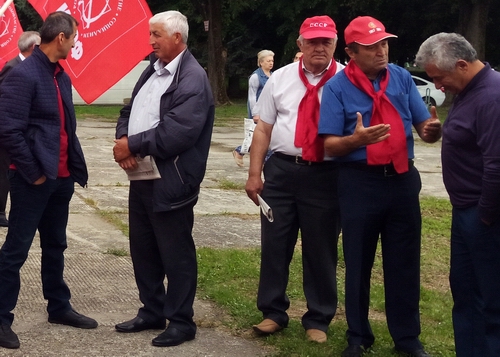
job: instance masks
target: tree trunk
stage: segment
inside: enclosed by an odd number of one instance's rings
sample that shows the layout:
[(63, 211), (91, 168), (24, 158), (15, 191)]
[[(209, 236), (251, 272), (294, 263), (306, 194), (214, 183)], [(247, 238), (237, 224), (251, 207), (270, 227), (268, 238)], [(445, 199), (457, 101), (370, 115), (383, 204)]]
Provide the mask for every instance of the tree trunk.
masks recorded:
[(486, 29), (488, 18), (488, 14), (491, 2), (491, 0), (477, 0), (472, 2), (470, 1), (461, 1), (460, 6), (459, 27), (458, 31), (467, 39), (476, 50), (480, 60), (485, 60)]
[(222, 0), (208, 0), (208, 9), (207, 9), (209, 25), (208, 38), (208, 76), (214, 96), (215, 101), (217, 105), (230, 103), (229, 98), (227, 94), (225, 76), (225, 71), (227, 56), (227, 52), (222, 43)]

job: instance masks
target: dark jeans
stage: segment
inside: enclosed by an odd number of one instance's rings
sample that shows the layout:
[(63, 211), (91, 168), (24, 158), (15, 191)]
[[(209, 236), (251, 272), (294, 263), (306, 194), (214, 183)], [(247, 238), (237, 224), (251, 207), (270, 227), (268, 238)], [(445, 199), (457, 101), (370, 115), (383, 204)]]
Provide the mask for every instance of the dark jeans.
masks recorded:
[(409, 172), (399, 175), (385, 177), (383, 172), (368, 172), (355, 167), (341, 166), (339, 172), (339, 198), (342, 226), (342, 234), (346, 272), (345, 308), (348, 327), (347, 335), (349, 345), (371, 346), (375, 340), (368, 318), (370, 299), (370, 278), (377, 246), (380, 237), (382, 249), (385, 296), (385, 304), (388, 327), (396, 347), (407, 352), (423, 347), (418, 339), (420, 332), (419, 307), (420, 285), (420, 265), (421, 219), (419, 200), (419, 192), (421, 188), (420, 176), (416, 168), (411, 167)]
[[(188, 334), (195, 334), (196, 326), (193, 320), (193, 306), (197, 283), (197, 265), (196, 252), (192, 234), (194, 219), (193, 208), (196, 201), (176, 210), (161, 212), (153, 212), (153, 181), (131, 181), (129, 199), (130, 248), (136, 282), (138, 287), (140, 299), (144, 306), (139, 309), (138, 316), (147, 321), (152, 322), (168, 319), (170, 327), (174, 327)], [(168, 281), (166, 293), (164, 284), (165, 276)]]
[(319, 329), (326, 332), (330, 323), (336, 312), (337, 304), (336, 270), (337, 260), (337, 245), (340, 228), (337, 194), (337, 167), (332, 163), (314, 166), (302, 165), (286, 161), (273, 154), (264, 166), (265, 181), (262, 196), (273, 210), (274, 221), (270, 222), (261, 214), (261, 242), (262, 248), (260, 277), (257, 304), (265, 319), (269, 318), (283, 326), (287, 326), (289, 318), (286, 312), (290, 305), (286, 291), (289, 275), (289, 267), (294, 251), (299, 230), (301, 234), (303, 269), (303, 287), (308, 309), (301, 319), (305, 329)]
[(6, 239), (0, 251), (0, 323), (12, 324), (14, 316), (11, 312), (16, 305), (20, 288), (20, 269), (26, 260), (37, 229), (40, 235), (40, 242), (42, 251), (41, 266), (41, 274), (44, 298), (48, 301), (47, 312), (53, 316), (63, 313), (70, 309), (70, 291), (63, 279), (64, 261), (63, 253), (67, 246), (66, 233), (70, 200), (74, 191), (74, 182), (72, 178), (59, 178), (55, 180), (48, 180), (41, 185), (32, 185), (28, 183), (15, 171), (11, 170), (9, 174), (11, 189), (11, 208), (9, 218), (9, 226)]
[(450, 283), (454, 301), (452, 316), (455, 336), (456, 357), (493, 357), (500, 356), (500, 222), (496, 222), (490, 226), (485, 225), (479, 218), (477, 206), (463, 209), (453, 208), (451, 236), (451, 262)]

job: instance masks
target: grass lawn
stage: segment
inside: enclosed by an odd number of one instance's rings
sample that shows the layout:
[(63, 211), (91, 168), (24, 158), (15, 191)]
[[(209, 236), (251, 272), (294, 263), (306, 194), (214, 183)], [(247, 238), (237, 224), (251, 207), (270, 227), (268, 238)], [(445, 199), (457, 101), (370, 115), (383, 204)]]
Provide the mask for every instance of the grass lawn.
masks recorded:
[[(447, 200), (424, 197), (421, 202), (423, 219), (422, 250), (421, 324), (422, 328), (421, 340), (432, 356), (454, 356), (454, 349), (451, 316), (452, 300), (448, 285), (449, 251), (449, 238), (451, 207)], [(258, 284), (260, 255), (260, 249), (224, 249), (198, 248), (199, 282), (198, 298), (213, 300), (228, 312), (230, 318), (224, 322), (235, 334), (255, 338), (251, 333), (251, 325), (258, 323), (262, 317), (256, 306), (256, 293)], [(300, 242), (298, 245), (290, 269), (290, 279), (287, 293), (291, 302), (289, 313), (291, 319), (288, 329), (260, 340), (276, 349), (275, 356), (339, 356), (346, 345), (345, 336), (346, 324), (343, 307), (344, 303), (344, 267), (341, 242), (339, 242), (338, 286), (339, 290), (339, 304), (336, 316), (330, 327), (327, 343), (319, 345), (306, 341), (300, 319), (306, 308), (302, 287)], [(377, 340), (370, 355), (383, 357), (391, 356), (393, 344), (386, 326), (384, 311), (384, 298), (380, 250), (376, 258), (372, 279), (370, 320)]]

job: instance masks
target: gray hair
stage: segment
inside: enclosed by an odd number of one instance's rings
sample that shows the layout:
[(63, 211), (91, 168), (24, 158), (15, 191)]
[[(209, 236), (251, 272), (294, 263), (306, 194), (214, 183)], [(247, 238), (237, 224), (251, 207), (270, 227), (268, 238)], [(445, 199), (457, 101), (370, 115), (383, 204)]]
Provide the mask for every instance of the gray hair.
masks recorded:
[(416, 65), (422, 68), (429, 64), (433, 64), (439, 69), (443, 71), (453, 71), (458, 60), (464, 60), (470, 63), (478, 60), (477, 53), (470, 43), (461, 35), (454, 33), (439, 33), (432, 36), (422, 43), (416, 56)]
[(257, 64), (259, 68), (260, 66), (260, 65), (263, 61), (265, 57), (272, 56), (274, 57), (274, 52), (270, 50), (261, 50), (257, 55), (258, 59)]
[(39, 32), (35, 31), (24, 31), (20, 36), (17, 44), (19, 49), (21, 53), (31, 50), (35, 44), (39, 46), (41, 42), (41, 38)]
[[(299, 35), (297, 39), (297, 41), (299, 41), (302, 46), (303, 44), (304, 39), (302, 35)], [(338, 39), (338, 37), (336, 34), (334, 38), (333, 37), (334, 44), (336, 44)]]
[(149, 25), (156, 24), (161, 24), (165, 30), (169, 35), (173, 35), (175, 33), (181, 33), (182, 43), (187, 44), (188, 37), (189, 27), (186, 16), (181, 13), (177, 11), (166, 11), (159, 13), (155, 14), (149, 21)]

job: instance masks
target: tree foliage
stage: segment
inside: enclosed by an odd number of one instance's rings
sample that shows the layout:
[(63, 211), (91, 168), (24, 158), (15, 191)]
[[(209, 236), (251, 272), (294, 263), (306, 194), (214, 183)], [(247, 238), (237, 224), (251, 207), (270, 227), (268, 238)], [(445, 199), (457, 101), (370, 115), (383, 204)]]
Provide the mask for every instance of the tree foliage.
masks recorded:
[[(297, 50), (296, 41), (301, 23), (307, 17), (318, 15), (328, 15), (336, 21), (339, 39), (334, 57), (344, 63), (347, 57), (344, 50), (343, 30), (354, 17), (364, 15), (376, 17), (386, 25), (386, 30), (399, 36), (390, 42), (390, 60), (399, 64), (412, 60), (422, 42), (429, 36), (439, 32), (457, 32), (463, 34), (477, 50), (480, 58), (489, 61), (493, 66), (500, 65), (500, 33), (496, 28), (500, 18), (500, 0), (331, 0), (170, 0), (146, 0), (153, 13), (169, 10), (178, 10), (186, 15), (190, 24), (189, 47), (195, 56), (207, 70), (216, 101), (222, 105), (238, 95), (245, 96), (245, 87), (248, 77), (256, 67), (256, 54), (263, 49), (269, 49), (275, 52), (275, 69), (290, 62)], [(14, 0), (24, 30), (37, 30), (41, 25), (41, 19), (25, 0)], [(205, 32), (204, 21), (209, 21), (209, 30)]]

